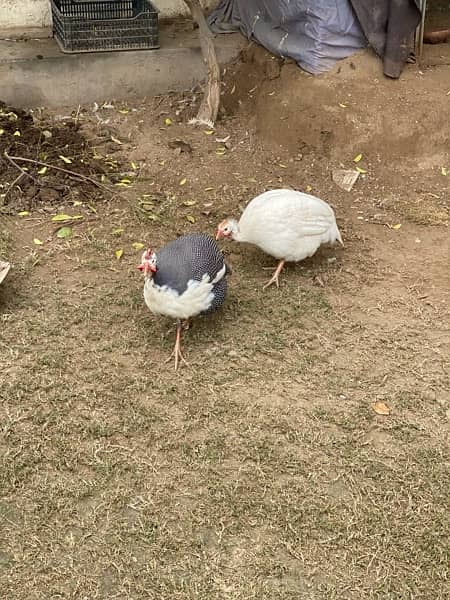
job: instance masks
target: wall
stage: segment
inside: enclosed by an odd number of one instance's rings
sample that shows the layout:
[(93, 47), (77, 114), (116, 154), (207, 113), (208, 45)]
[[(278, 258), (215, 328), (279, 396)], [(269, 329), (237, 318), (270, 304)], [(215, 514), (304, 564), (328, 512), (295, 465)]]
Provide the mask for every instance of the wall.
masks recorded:
[[(43, 27), (47, 27), (51, 25), (51, 21), (50, 0), (0, 0), (1, 7), (0, 14), (0, 29), (16, 28)], [(188, 14), (188, 9), (182, 0), (153, 0), (155, 5), (160, 11), (160, 18), (165, 18), (174, 17), (181, 14)], [(208, 8), (218, 3), (217, 0), (202, 0), (202, 4)]]

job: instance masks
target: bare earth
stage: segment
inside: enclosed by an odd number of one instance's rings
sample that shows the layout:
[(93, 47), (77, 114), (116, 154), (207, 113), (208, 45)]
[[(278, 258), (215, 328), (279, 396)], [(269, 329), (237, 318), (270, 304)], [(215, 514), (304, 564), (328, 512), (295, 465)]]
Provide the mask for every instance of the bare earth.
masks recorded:
[[(322, 600), (401, 599), (442, 600), (449, 597), (450, 249), (449, 235), (450, 131), (450, 66), (409, 66), (399, 82), (383, 79), (380, 62), (366, 52), (345, 61), (332, 73), (315, 79), (253, 47), (225, 75), (222, 118), (212, 135), (186, 124), (200, 100), (191, 93), (73, 113), (87, 138), (95, 140), (100, 126), (118, 140), (96, 147), (100, 155), (112, 154), (121, 161), (124, 181), (113, 199), (78, 198), (75, 205), (40, 202), (26, 217), (3, 217), (0, 256), (14, 264), (0, 291), (1, 336), (0, 341), (0, 586), (7, 600), (92, 599), (219, 600)], [(189, 365), (175, 374), (171, 364), (164, 364), (174, 341), (173, 323), (153, 317), (144, 305), (136, 242), (157, 247), (184, 232), (214, 232), (216, 224), (265, 189), (287, 186), (311, 192), (333, 204), (346, 247), (322, 249), (313, 259), (285, 269), (280, 289), (261, 290), (276, 262), (253, 247), (222, 245), (233, 269), (228, 300), (220, 314), (196, 320), (183, 341)], [(51, 217), (58, 213), (83, 215), (70, 240), (57, 239)], [(340, 190), (330, 178), (333, 168), (363, 169), (351, 193)], [(178, 152), (167, 145), (177, 138), (191, 145), (192, 152)], [(382, 401), (391, 413), (378, 416), (372, 405)]]

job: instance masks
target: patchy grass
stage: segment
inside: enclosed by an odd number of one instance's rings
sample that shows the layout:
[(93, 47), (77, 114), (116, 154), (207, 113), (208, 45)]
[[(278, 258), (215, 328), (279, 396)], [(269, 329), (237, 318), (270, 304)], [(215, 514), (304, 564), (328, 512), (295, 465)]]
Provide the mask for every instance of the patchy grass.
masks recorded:
[[(190, 365), (177, 375), (163, 361), (174, 341), (166, 323), (148, 314), (141, 300), (141, 280), (131, 272), (107, 270), (110, 246), (73, 243), (80, 263), (73, 273), (60, 262), (61, 276), (45, 285), (40, 276), (30, 276), (26, 295), (17, 276), (3, 308), (9, 316), (2, 333), (2, 450), (1, 481), (2, 545), (0, 571), (5, 597), (41, 599), (52, 597), (244, 599), (251, 598), (445, 598), (448, 581), (448, 451), (442, 444), (444, 409), (431, 397), (423, 398), (423, 389), (444, 390), (444, 377), (439, 360), (417, 379), (416, 375), (437, 343), (427, 337), (431, 315), (411, 316), (409, 326), (391, 324), (398, 310), (406, 320), (414, 302), (400, 308), (385, 296), (382, 300), (385, 317), (375, 324), (359, 317), (360, 306), (345, 311), (328, 288), (316, 287), (300, 268), (286, 270), (281, 290), (263, 294), (260, 287), (264, 276), (242, 262), (243, 275), (233, 275), (228, 303), (221, 315), (197, 320), (184, 339)], [(390, 402), (391, 417), (376, 417), (369, 404), (380, 397)], [(337, 273), (329, 273), (330, 281), (337, 282)]]
[[(55, 240), (48, 213), (33, 214), (13, 240), (14, 268), (0, 292), (2, 331), (0, 339), (0, 583), (4, 597), (13, 600), (83, 599), (158, 600), (342, 600), (443, 600), (448, 597), (449, 560), (448, 473), (449, 366), (448, 267), (445, 252), (435, 253), (449, 243), (447, 229), (402, 222), (400, 231), (369, 224), (375, 212), (392, 211), (379, 222), (399, 223), (395, 208), (335, 191), (327, 171), (312, 154), (301, 170), (285, 156), (258, 153), (248, 140), (247, 123), (228, 123), (237, 151), (218, 158), (213, 141), (201, 131), (179, 127), (176, 135), (193, 142), (194, 158), (169, 152), (159, 120), (143, 119), (139, 112), (135, 126), (143, 135), (130, 161), (154, 152), (142, 168), (142, 178), (124, 198), (96, 206), (96, 214), (78, 205), (84, 221), (75, 225), (72, 240)], [(304, 189), (309, 181), (318, 195), (333, 199), (345, 240), (345, 249), (325, 249), (312, 259), (283, 271), (281, 289), (261, 290), (275, 261), (246, 246), (223, 245), (233, 270), (227, 301), (221, 313), (196, 320), (183, 339), (189, 365), (176, 373), (165, 361), (173, 346), (173, 323), (152, 317), (144, 305), (134, 242), (160, 244), (187, 230), (213, 231), (218, 220), (265, 186), (287, 184)], [(377, 399), (390, 405), (390, 416), (377, 416), (371, 406)], [(138, 206), (145, 192), (151, 196), (146, 215)], [(369, 178), (364, 191), (368, 198), (376, 197)], [(125, 250), (120, 262), (113, 253), (118, 247)], [(34, 235), (46, 242), (33, 249)], [(180, 192), (179, 181), (188, 173), (189, 179)], [(391, 181), (385, 193), (399, 193)], [(287, 168), (273, 174), (280, 160)], [(195, 226), (186, 220), (188, 214), (195, 215)]]

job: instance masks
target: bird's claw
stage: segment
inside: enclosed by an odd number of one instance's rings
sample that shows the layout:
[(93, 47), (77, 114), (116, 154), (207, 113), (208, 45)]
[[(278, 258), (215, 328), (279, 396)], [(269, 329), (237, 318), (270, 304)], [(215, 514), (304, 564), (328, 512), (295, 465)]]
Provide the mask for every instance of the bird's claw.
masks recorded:
[(170, 362), (174, 357), (175, 359), (175, 370), (178, 370), (179, 360), (185, 364), (188, 365), (187, 361), (184, 357), (179, 348), (175, 348), (171, 354), (165, 361), (165, 363), (166, 363)]
[(274, 283), (275, 283), (277, 288), (279, 288), (279, 282), (278, 273), (275, 277), (275, 275), (264, 285), (262, 289), (264, 290)]

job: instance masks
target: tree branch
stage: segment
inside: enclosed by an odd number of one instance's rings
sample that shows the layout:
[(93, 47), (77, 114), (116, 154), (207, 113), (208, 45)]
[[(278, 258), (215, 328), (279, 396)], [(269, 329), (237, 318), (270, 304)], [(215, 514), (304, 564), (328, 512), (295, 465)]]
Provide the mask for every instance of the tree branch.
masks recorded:
[(192, 119), (189, 123), (196, 124), (201, 124), (213, 127), (218, 114), (220, 99), (220, 70), (214, 45), (213, 39), (213, 35), (208, 26), (199, 0), (183, 0), (189, 8), (194, 21), (198, 24), (200, 41), (203, 58), (208, 68), (208, 78), (203, 99), (196, 118)]

